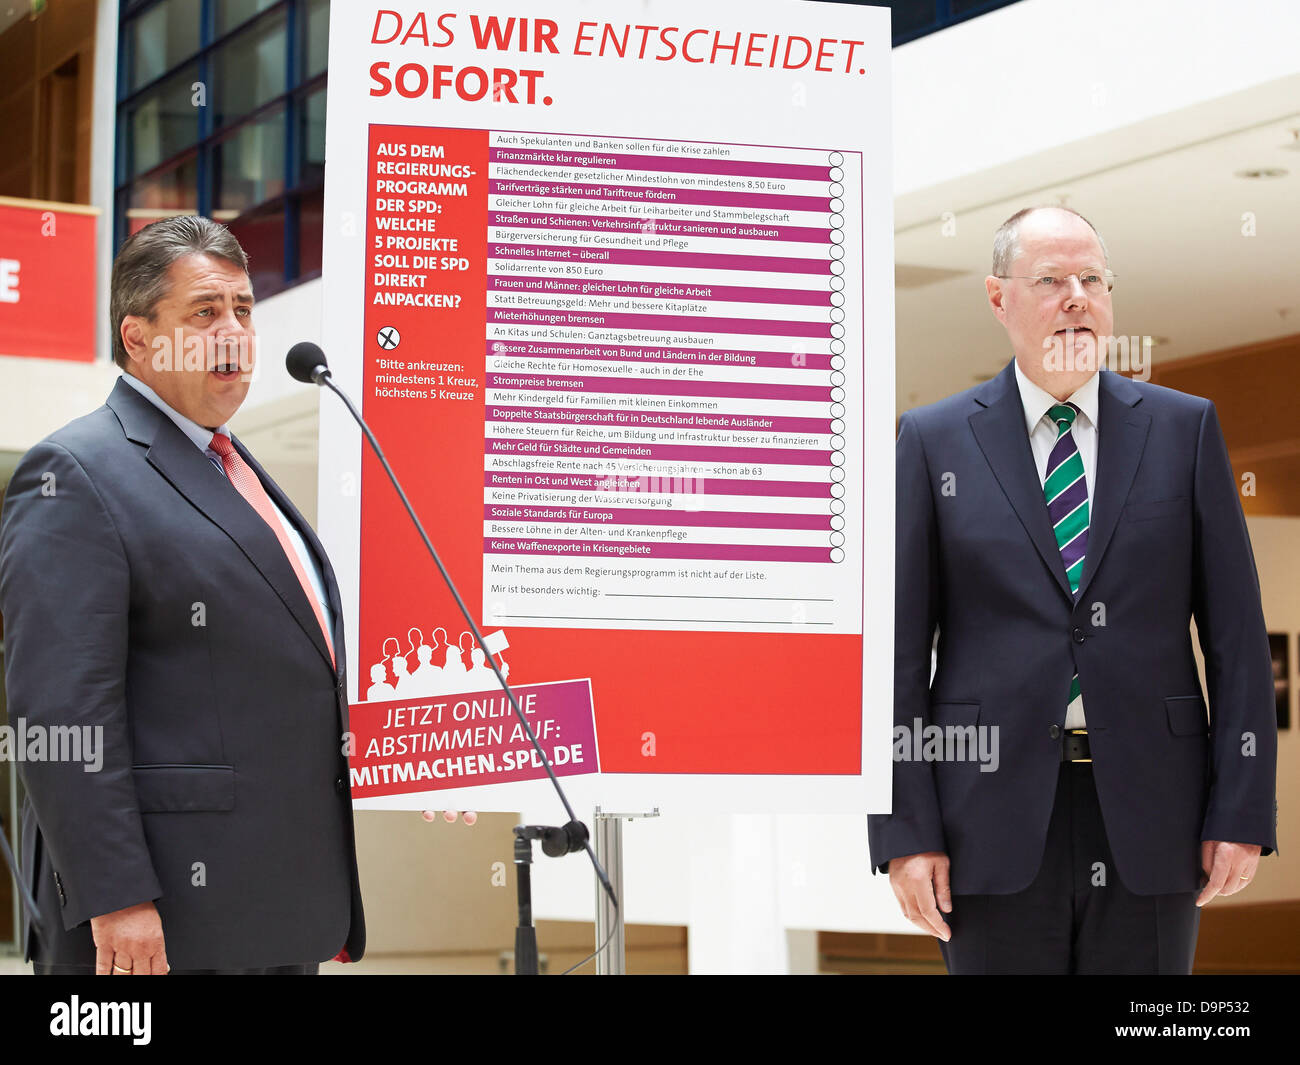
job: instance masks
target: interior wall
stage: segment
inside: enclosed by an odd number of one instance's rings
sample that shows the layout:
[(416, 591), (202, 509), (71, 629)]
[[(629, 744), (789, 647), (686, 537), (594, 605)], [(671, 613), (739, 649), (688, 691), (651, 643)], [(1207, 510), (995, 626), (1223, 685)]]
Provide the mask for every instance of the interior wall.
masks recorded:
[(1295, 379), (1295, 368), (1300, 358), (1300, 333), (1266, 342), (1174, 360), (1154, 360), (1151, 382), (1213, 400), (1235, 472), (1242, 486), (1242, 505), (1247, 516), (1278, 515), (1300, 516), (1300, 424), (1294, 416), (1295, 387), (1278, 387)]
[(90, 173), (96, 10), (96, 0), (55, 0), (38, 17), (21, 18), (0, 35), (0, 127), (5, 133), (5, 150), (0, 159), (0, 195), (89, 204), (91, 192)]
[(0, 451), (20, 455), (41, 439), (66, 423), (99, 407), (111, 391), (118, 372), (112, 363), (79, 363), (67, 361), (0, 356)]
[(1277, 781), (1278, 820), (1277, 853), (1262, 860), (1255, 880), (1248, 890), (1218, 901), (1213, 905), (1231, 905), (1300, 899), (1300, 717), (1300, 679), (1298, 675), (1297, 640), (1300, 636), (1300, 561), (1295, 550), (1300, 543), (1300, 517), (1248, 517), (1247, 521), (1261, 586), (1261, 595), (1268, 632), (1287, 634), (1290, 684), (1289, 698), (1291, 727), (1279, 733)]

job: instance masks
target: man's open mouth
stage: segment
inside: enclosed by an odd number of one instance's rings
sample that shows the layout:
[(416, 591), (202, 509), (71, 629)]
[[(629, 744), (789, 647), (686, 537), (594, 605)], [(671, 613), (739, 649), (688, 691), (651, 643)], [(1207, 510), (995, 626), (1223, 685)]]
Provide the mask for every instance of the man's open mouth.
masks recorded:
[(1093, 330), (1089, 327), (1081, 325), (1079, 326), (1068, 326), (1057, 330), (1055, 335), (1064, 336), (1071, 332), (1077, 336), (1082, 334), (1093, 335)]
[(220, 380), (227, 381), (232, 381), (238, 378), (240, 374), (240, 368), (237, 361), (218, 361), (209, 372), (215, 374)]

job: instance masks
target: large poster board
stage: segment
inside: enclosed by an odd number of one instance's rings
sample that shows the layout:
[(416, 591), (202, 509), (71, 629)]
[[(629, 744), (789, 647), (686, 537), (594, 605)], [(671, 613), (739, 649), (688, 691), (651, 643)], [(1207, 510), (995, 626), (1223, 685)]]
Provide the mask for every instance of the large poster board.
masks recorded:
[[(612, 807), (700, 802), (717, 811), (886, 809), (888, 803), (893, 594), (893, 343), (888, 11), (790, 0), (755, 3), (494, 3), (434, 10), (391, 1), (335, 5), (331, 17), (324, 267), (327, 350), (336, 379), (359, 403), (576, 801)], [(392, 489), (342, 408), (323, 398), (319, 521), (344, 591), (355, 743), (351, 784), (358, 806), (521, 809), (550, 788)]]

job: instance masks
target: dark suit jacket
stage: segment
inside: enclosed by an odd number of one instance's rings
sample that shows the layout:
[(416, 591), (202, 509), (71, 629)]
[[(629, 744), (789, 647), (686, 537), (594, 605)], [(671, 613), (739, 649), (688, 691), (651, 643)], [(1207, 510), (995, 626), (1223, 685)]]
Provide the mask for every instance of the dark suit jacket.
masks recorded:
[(24, 763), (23, 863), (46, 925), (25, 939), (28, 955), (47, 963), (94, 963), (90, 917), (156, 899), (172, 968), (248, 968), (321, 961), (345, 947), (353, 960), (362, 956), (365, 938), (342, 735), (347, 727), (342, 616), (337, 585), (321, 544), (301, 515), (240, 444), (239, 451), (317, 556), (335, 619), (336, 674), (315, 615), (275, 534), (182, 432), (144, 397), (119, 380), (104, 406), (51, 435), (26, 454), (9, 484), (0, 527), (0, 605), (6, 626), (8, 707), (12, 723), (103, 727), (103, 769), (88, 774), (80, 763)]
[[(1040, 866), (1053, 801), (1071, 676), (1079, 672), (1100, 805), (1120, 881), (1138, 895), (1197, 890), (1201, 840), (1275, 845), (1276, 728), (1271, 665), (1255, 567), (1237, 489), (1212, 402), (1101, 371), (1097, 465), (1086, 558), (1077, 599), (1071, 597), (1031, 450), (1011, 362), (998, 378), (901, 417), (897, 446), (895, 724), (997, 726), (1001, 765), (983, 774), (976, 761), (895, 761), (892, 814), (868, 818), (873, 872), (893, 858), (931, 850), (948, 853), (953, 893), (1011, 893), (1028, 887)], [(1205, 658), (1209, 716), (1198, 676), (1189, 629), (1193, 616)], [(932, 638), (938, 629), (937, 672), (930, 683)]]

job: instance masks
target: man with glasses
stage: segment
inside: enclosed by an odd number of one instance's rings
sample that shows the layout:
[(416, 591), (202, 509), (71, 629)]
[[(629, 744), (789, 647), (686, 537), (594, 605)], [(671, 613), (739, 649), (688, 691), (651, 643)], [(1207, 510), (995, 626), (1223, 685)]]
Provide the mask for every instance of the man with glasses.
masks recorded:
[[(1275, 849), (1276, 733), (1271, 665), (1255, 567), (1234, 478), (1213, 403), (1099, 369), (1113, 346), (1112, 276), (1104, 243), (1086, 218), (1066, 208), (1035, 208), (1013, 214), (998, 231), (986, 290), (993, 313), (1007, 330), (1014, 358), (996, 379), (900, 418), (897, 452), (895, 733), (928, 727), (987, 730), (1000, 751), (995, 772), (972, 760), (895, 761), (891, 813), (868, 819), (873, 870), (886, 871), (906, 917), (937, 938), (951, 973), (1187, 973), (1193, 962), (1200, 905), (1248, 886), (1261, 855)], [(1208, 718), (1189, 632), (1194, 617), (1206, 664)]]

